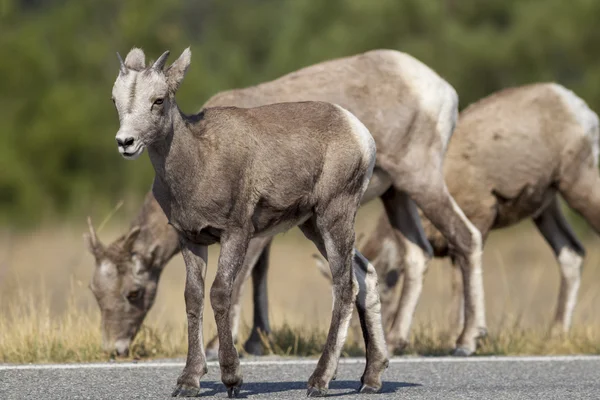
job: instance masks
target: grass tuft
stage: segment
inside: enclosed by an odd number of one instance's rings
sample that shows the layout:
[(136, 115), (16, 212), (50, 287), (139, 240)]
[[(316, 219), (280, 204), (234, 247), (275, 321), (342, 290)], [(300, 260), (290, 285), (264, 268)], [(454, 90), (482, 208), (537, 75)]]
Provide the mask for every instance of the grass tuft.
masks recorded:
[[(267, 354), (285, 356), (296, 356), (311, 357), (320, 355), (324, 346), (327, 335), (325, 331), (318, 329), (309, 329), (297, 327), (293, 327), (288, 324), (285, 324), (275, 329), (269, 336), (261, 335), (262, 342), (265, 346)], [(341, 355), (347, 357), (359, 356), (365, 354), (362, 345), (349, 335)]]
[[(5, 309), (4, 315), (0, 314), (0, 363), (42, 363), (108, 361), (111, 356), (102, 351), (98, 313), (83, 310), (76, 305), (75, 296), (71, 293), (66, 309), (59, 316), (51, 317), (48, 297), (42, 288), (36, 295), (19, 291), (17, 296)], [(544, 331), (533, 329), (520, 329), (515, 321), (504, 325), (499, 332), (482, 340), (478, 354), (484, 355), (553, 354), (600, 354), (600, 327), (575, 327), (568, 338), (549, 338)], [(132, 346), (129, 359), (167, 358), (185, 356), (187, 350), (186, 329), (184, 324), (176, 327), (165, 325), (158, 326), (144, 325)], [(326, 339), (326, 332), (321, 329), (298, 328), (284, 323), (263, 340), (269, 354), (287, 356), (298, 356), (315, 357), (320, 355)], [(450, 354), (454, 338), (434, 324), (422, 324), (415, 327), (411, 346), (406, 350), (409, 355), (441, 356)], [(356, 339), (349, 335), (343, 351), (344, 357), (365, 355), (360, 338)]]
[[(32, 363), (108, 361), (111, 355), (102, 352), (99, 313), (92, 293), (86, 288), (95, 262), (81, 244), (81, 234), (86, 227), (46, 226), (30, 234), (8, 236), (8, 240), (0, 240), (0, 363)], [(586, 238), (587, 255), (572, 329), (567, 338), (548, 337), (547, 330), (556, 308), (559, 280), (554, 257), (532, 224), (493, 234), (486, 246), (484, 277), (487, 321), (490, 335), (482, 341), (477, 354), (497, 355), (600, 354), (600, 319), (597, 312), (600, 296), (595, 283), (600, 279), (600, 241), (596, 238)], [(275, 332), (263, 338), (270, 355), (318, 357), (324, 345), (331, 312), (331, 287), (314, 266), (312, 246), (298, 230), (277, 238), (272, 250), (272, 268), (269, 273), (270, 318)], [(132, 346), (129, 359), (143, 359), (186, 356), (187, 346), (183, 290), (185, 277), (182, 257), (176, 257), (164, 271), (156, 304)], [(450, 284), (451, 273), (446, 261), (434, 260), (429, 270), (413, 323), (411, 344), (405, 352), (412, 355), (449, 355), (457, 335), (448, 331), (451, 305)], [(352, 329), (343, 352), (343, 356), (359, 356), (363, 354), (361, 334)], [(205, 339), (209, 339), (215, 328), (210, 302), (205, 301)], [(218, 248), (211, 248), (206, 282), (212, 282), (218, 257)], [(106, 243), (128, 228), (108, 225), (101, 233)], [(372, 210), (356, 225), (366, 227), (376, 221)], [(252, 307), (247, 295), (241, 315), (248, 322)], [(247, 336), (247, 332), (240, 335), (239, 350)]]

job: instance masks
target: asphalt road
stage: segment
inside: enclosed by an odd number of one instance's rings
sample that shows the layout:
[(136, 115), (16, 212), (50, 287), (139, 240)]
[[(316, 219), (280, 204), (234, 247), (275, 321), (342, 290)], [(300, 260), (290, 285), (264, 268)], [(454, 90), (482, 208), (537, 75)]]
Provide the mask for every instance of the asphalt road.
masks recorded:
[[(573, 357), (503, 357), (441, 358), (394, 358), (384, 376), (383, 393), (367, 396), (374, 399), (534, 399), (600, 399), (600, 356), (577, 356)], [(179, 359), (174, 361), (129, 363), (0, 366), (0, 399), (168, 399), (183, 364)], [(305, 396), (306, 382), (316, 363), (313, 359), (255, 359), (242, 361), (244, 384), (240, 395), (246, 398), (274, 399), (301, 398)], [(329, 396), (342, 399), (365, 398), (356, 393), (364, 364), (361, 359), (344, 359), (340, 365), (337, 380), (331, 383)], [(209, 374), (202, 379), (202, 396), (228, 397), (220, 381), (218, 365), (209, 362)]]

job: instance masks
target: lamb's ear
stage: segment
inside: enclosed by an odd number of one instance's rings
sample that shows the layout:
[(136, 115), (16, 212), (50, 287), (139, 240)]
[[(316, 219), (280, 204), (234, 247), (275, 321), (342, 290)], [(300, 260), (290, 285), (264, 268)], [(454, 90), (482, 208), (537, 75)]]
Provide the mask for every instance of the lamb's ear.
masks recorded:
[(125, 58), (124, 65), (128, 68), (136, 70), (141, 70), (145, 68), (145, 55), (142, 49), (138, 48), (132, 48)]
[(165, 74), (167, 78), (167, 82), (169, 86), (169, 88), (173, 93), (177, 91), (183, 79), (190, 64), (191, 60), (191, 51), (188, 46), (183, 52), (177, 60), (170, 65)]
[(160, 246), (158, 241), (155, 241), (150, 247), (146, 255), (146, 260), (147, 258), (150, 267), (152, 268), (159, 262), (158, 257), (160, 250)]
[(123, 247), (125, 251), (129, 252), (132, 250), (134, 243), (138, 236), (141, 231), (140, 227), (136, 226), (131, 229), (125, 238), (123, 242)]

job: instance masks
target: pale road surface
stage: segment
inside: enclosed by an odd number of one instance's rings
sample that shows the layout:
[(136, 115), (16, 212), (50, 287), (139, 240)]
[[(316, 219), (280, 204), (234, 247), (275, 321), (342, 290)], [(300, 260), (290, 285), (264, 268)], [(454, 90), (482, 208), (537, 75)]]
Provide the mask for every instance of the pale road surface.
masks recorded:
[[(329, 397), (343, 399), (369, 398), (374, 399), (600, 399), (600, 356), (547, 357), (394, 358), (384, 376), (383, 393), (375, 395), (360, 395), (356, 393), (364, 364), (362, 359), (343, 359), (340, 365), (337, 380), (331, 383)], [(0, 366), (0, 399), (167, 399), (183, 366), (182, 360), (149, 362), (123, 363)], [(273, 399), (304, 399), (306, 382), (316, 363), (313, 359), (268, 359), (243, 359), (242, 366), (245, 381), (240, 394), (242, 398)], [(208, 375), (202, 379), (202, 397), (226, 398), (227, 394), (219, 379), (219, 369), (216, 363), (210, 362)]]

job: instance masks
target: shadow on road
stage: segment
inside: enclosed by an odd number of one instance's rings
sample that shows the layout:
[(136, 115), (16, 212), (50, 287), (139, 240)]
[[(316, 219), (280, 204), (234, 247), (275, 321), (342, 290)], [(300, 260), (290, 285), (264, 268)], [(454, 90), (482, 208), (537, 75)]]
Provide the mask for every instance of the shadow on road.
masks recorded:
[[(240, 392), (240, 398), (244, 398), (250, 395), (264, 394), (282, 392), (293, 390), (305, 390), (307, 387), (307, 381), (294, 381), (292, 382), (252, 382), (244, 383)], [(330, 393), (326, 397), (331, 397), (342, 396), (357, 393), (360, 383), (359, 381), (349, 380), (337, 380), (330, 383)], [(201, 384), (202, 391), (201, 396), (210, 396), (227, 391), (221, 382), (213, 381), (202, 381)], [(384, 381), (382, 389), (379, 393), (395, 393), (399, 389), (407, 387), (418, 387), (422, 384), (403, 382), (388, 382)], [(336, 391), (332, 394), (331, 391)], [(342, 392), (338, 391), (345, 390)]]

